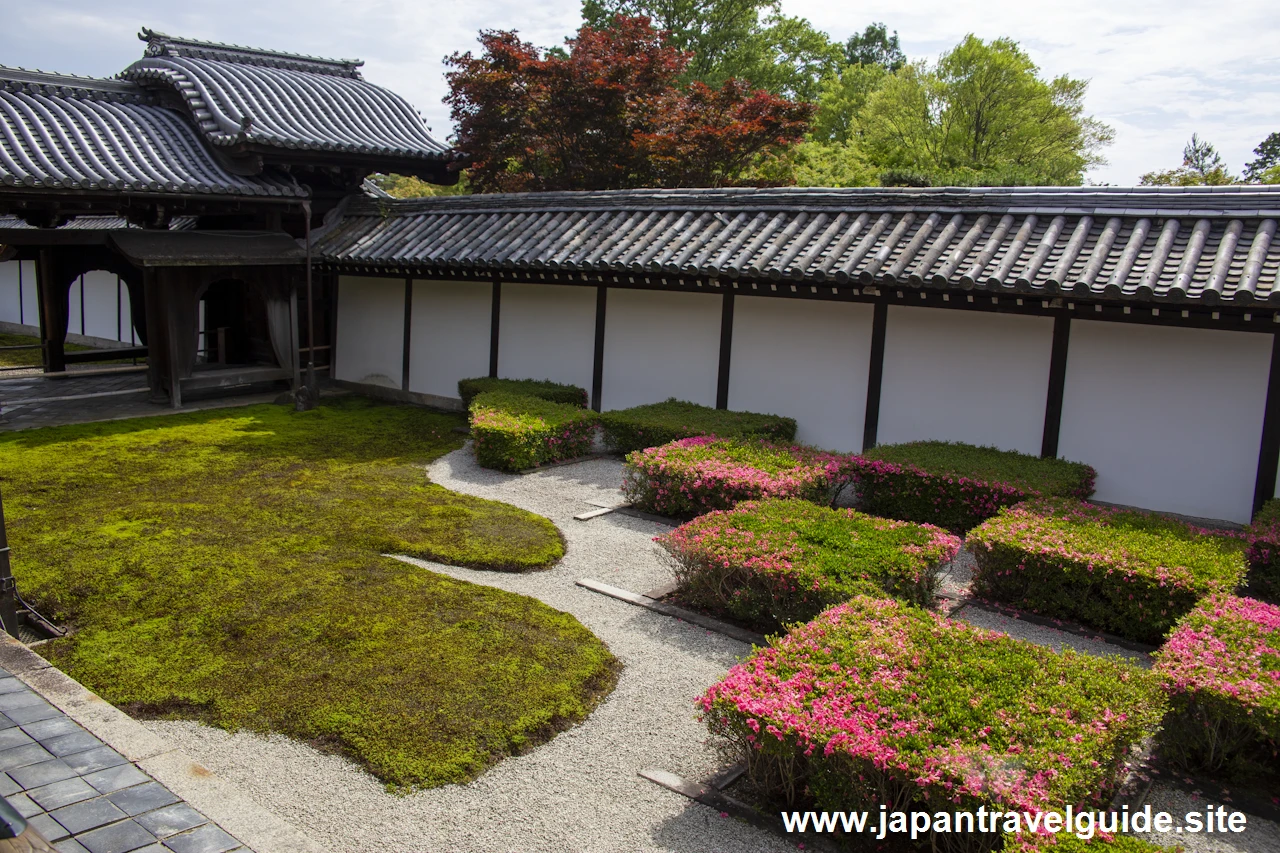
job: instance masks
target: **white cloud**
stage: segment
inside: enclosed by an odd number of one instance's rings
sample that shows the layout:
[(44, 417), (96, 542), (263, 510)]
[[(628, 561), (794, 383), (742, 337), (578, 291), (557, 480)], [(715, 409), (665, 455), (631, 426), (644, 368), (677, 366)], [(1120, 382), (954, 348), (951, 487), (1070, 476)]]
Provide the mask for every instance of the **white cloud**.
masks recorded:
[[(971, 32), (987, 39), (1006, 35), (1019, 41), (1047, 75), (1067, 74), (1092, 80), (1086, 105), (1092, 114), (1116, 128), (1117, 140), (1107, 153), (1110, 163), (1089, 176), (1094, 180), (1129, 185), (1144, 171), (1177, 165), (1183, 145), (1193, 131), (1216, 144), (1232, 169), (1239, 170), (1265, 135), (1280, 129), (1280, 59), (1272, 46), (1280, 42), (1280, 19), (1272, 2), (1249, 0), (1218, 3), (1088, 0), (1065, 3), (986, 2), (865, 0), (857, 4), (834, 4), (824, 0), (783, 0), (784, 12), (804, 16), (841, 40), (876, 19), (899, 31), (905, 51), (913, 58), (933, 58)], [(0, 0), (5, 27), (0, 38), (0, 63), (103, 76), (117, 72), (141, 54), (133, 33), (142, 25), (177, 34), (328, 56), (359, 56), (367, 61), (366, 76), (403, 94), (417, 105), (439, 136), (448, 133), (443, 57), (454, 52), (474, 49), (480, 28), (517, 29), (526, 39), (543, 46), (557, 44), (579, 25), (579, 0), (475, 0), (465, 3), (424, 3), (411, 0), (228, 0), (175, 3), (170, 0), (119, 0), (108, 7), (99, 0), (28, 3), (23, 0)]]

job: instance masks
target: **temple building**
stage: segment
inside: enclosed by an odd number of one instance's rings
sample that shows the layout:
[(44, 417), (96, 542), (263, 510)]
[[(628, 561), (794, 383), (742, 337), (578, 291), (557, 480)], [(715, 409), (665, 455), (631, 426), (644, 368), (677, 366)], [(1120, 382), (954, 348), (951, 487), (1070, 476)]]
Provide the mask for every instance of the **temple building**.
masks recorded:
[(62, 371), (67, 327), (147, 352), (154, 398), (178, 407), (184, 393), (272, 382), (307, 387), (303, 366), (313, 360), (323, 380), (393, 399), (456, 408), (458, 379), (480, 375), (551, 379), (583, 386), (596, 409), (613, 409), (675, 397), (708, 405), (794, 416), (801, 441), (844, 452), (915, 439), (954, 440), (1088, 462), (1098, 470), (1097, 500), (1239, 523), (1276, 492), (1280, 450), (1280, 187), (923, 189), (688, 189), (387, 199), (365, 180), (376, 172), (410, 174), (441, 184), (455, 181), (467, 158), (433, 139), (417, 113), (401, 98), (362, 79), (358, 64), (176, 39), (144, 30), (145, 57), (109, 81), (0, 70), (0, 287), (0, 320), (40, 325), (48, 371)]

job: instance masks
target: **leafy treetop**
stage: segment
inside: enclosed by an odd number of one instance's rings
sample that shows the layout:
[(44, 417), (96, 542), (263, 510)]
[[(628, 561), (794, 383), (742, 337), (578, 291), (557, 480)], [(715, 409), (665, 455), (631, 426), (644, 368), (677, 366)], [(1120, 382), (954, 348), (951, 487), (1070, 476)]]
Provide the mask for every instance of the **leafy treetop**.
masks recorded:
[(1148, 172), (1140, 176), (1140, 184), (1152, 186), (1201, 186), (1228, 185), (1238, 182), (1231, 174), (1221, 156), (1212, 144), (1199, 138), (1194, 132), (1191, 139), (1184, 148), (1182, 165), (1178, 168)]
[(718, 186), (737, 182), (760, 155), (778, 151), (804, 138), (814, 107), (750, 88), (743, 80), (731, 79), (716, 88), (700, 82), (681, 83), (691, 55), (668, 44), (646, 17), (619, 17), (606, 30), (585, 26), (568, 43), (567, 56), (545, 55), (510, 31), (481, 31), (482, 55), (455, 54), (448, 58), (450, 93), (447, 98), (457, 130), (457, 145), (474, 159), (468, 176), (475, 192), (619, 189), (637, 187)]

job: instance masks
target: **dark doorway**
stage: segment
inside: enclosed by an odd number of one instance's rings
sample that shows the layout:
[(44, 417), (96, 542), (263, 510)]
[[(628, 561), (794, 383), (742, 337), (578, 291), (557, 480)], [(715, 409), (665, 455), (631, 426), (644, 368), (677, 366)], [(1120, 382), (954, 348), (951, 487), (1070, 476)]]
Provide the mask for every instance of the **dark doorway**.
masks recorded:
[(212, 283), (201, 298), (202, 334), (199, 341), (200, 362), (233, 365), (273, 365), (277, 363), (271, 343), (265, 300), (259, 290), (239, 280), (231, 279)]

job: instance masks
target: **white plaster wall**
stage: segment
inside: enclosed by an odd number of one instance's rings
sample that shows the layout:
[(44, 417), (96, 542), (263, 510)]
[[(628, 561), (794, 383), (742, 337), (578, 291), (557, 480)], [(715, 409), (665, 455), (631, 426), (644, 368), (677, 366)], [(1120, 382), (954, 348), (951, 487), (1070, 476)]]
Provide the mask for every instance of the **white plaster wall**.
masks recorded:
[(950, 440), (1039, 455), (1042, 441), (1052, 339), (1053, 320), (1049, 318), (944, 309), (889, 306), (887, 319), (885, 353), (877, 443), (886, 444), (920, 440)]
[[(73, 283), (70, 293), (71, 320), (69, 324), (69, 331), (110, 340), (129, 341), (131, 328), (129, 313), (128, 288), (119, 280), (117, 275), (103, 271), (90, 271)], [(81, 288), (83, 288), (83, 328), (81, 317)], [(119, 307), (117, 303), (117, 287), (119, 291)]]
[[(35, 270), (35, 263), (28, 261), (10, 261), (0, 263), (0, 321), (37, 326), (39, 322)], [(20, 298), (19, 278), (21, 274), (21, 303)]]
[(336, 379), (400, 389), (402, 383), (403, 361), (404, 299), (404, 279), (340, 276), (338, 287), (337, 329), (335, 375)]
[(1091, 464), (1098, 472), (1096, 499), (1105, 501), (1201, 517), (1246, 522), (1250, 520), (1269, 370), (1271, 341), (1270, 335), (1199, 329), (1181, 329), (1106, 322), (1073, 321), (1071, 329), (1059, 446), (1061, 456)]
[(461, 379), (488, 375), (492, 308), (492, 284), (485, 282), (463, 281), (415, 281), (412, 302), (410, 391), (458, 399), (457, 383)]
[(662, 401), (671, 397), (711, 406), (716, 402), (722, 296), (718, 294), (659, 292), (610, 288), (607, 298), (602, 391), (603, 410), (609, 410)]
[(735, 303), (728, 405), (730, 409), (779, 414), (797, 419), (797, 440), (834, 451), (861, 451), (862, 444), (873, 313), (871, 305), (760, 297), (736, 296)]
[(501, 290), (499, 336), (498, 375), (504, 378), (523, 379), (545, 379), (575, 385), (591, 391), (593, 371), (596, 287), (504, 283)]

